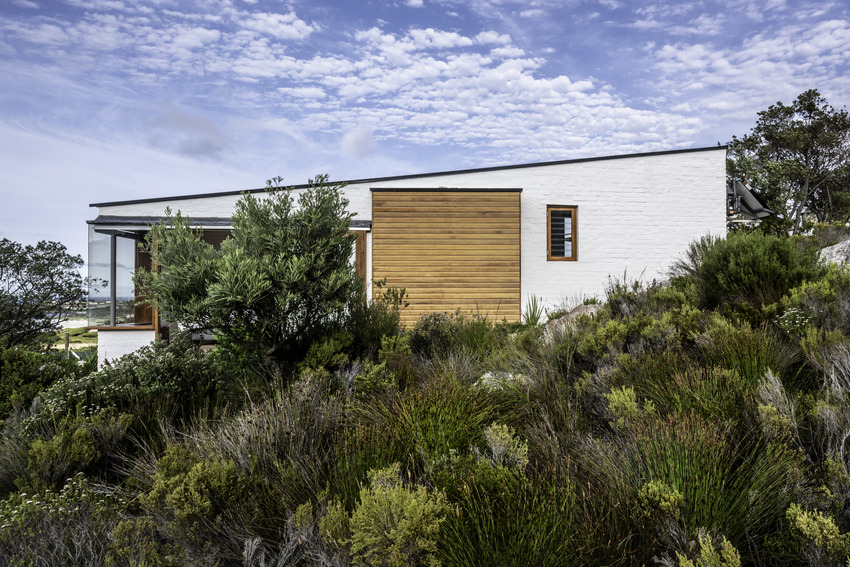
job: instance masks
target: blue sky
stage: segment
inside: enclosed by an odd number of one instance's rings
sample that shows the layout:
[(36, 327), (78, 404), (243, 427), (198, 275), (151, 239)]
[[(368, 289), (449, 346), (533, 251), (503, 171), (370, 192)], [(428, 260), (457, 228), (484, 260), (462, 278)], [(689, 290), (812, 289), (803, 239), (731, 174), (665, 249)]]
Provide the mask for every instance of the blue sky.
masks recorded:
[(847, 105), (850, 94), (850, 14), (845, 2), (812, 3), (795, 0), (646, 1), (596, 0), (205, 0), (5, 0), (0, 6), (0, 182), (4, 205), (0, 210), (0, 236), (31, 244), (41, 239), (58, 240), (85, 257), (86, 219), (96, 216), (88, 203), (258, 187), (275, 174), (296, 185), (321, 172), (336, 180), (715, 145), (749, 132), (758, 111), (777, 101), (789, 103), (805, 89), (816, 88), (837, 108)]

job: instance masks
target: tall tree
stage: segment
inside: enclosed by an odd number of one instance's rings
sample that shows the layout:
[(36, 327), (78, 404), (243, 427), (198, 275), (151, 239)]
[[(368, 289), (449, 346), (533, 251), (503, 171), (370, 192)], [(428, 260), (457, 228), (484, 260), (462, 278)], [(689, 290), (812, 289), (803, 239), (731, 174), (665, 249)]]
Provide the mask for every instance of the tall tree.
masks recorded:
[(837, 110), (830, 106), (816, 89), (803, 92), (789, 107), (779, 102), (760, 112), (755, 126), (749, 134), (741, 138), (733, 137), (729, 145), (728, 175), (746, 179), (781, 217), (782, 228), (798, 234), (803, 228), (808, 217), (819, 222), (847, 221), (850, 217), (850, 116), (845, 109)]
[(5, 238), (0, 241), (0, 347), (27, 346), (36, 346), (58, 330), (60, 323), (68, 318), (69, 311), (78, 307), (85, 297), (84, 281), (79, 272), (84, 262), (79, 255), (70, 255), (65, 246), (58, 242), (41, 241), (35, 246), (21, 244)]
[(301, 195), (296, 205), (290, 190), (279, 187), (280, 178), (268, 180), (266, 196), (260, 198), (247, 194), (236, 204), (231, 235), (218, 250), (203, 240), (187, 219), (178, 214), (151, 228), (144, 245), (158, 270), (137, 273), (136, 280), (147, 300), (157, 306), (166, 318), (190, 329), (214, 331), (222, 339), (268, 359), (279, 373), (306, 351), (312, 341), (333, 329), (347, 312), (360, 287), (352, 259), (353, 236), (349, 233), (352, 214), (347, 211), (348, 202), (341, 193), (341, 186), (328, 184), (325, 176), (318, 176)]

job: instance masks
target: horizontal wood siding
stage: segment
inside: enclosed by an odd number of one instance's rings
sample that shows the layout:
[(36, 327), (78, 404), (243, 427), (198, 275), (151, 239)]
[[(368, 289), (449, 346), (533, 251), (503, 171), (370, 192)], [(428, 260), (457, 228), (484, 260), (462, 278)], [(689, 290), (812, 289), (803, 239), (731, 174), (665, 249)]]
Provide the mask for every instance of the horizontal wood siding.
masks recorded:
[(461, 311), (484, 315), (493, 320), (519, 321), (520, 317), (520, 193), (516, 191), (408, 191), (398, 192), (377, 190), (373, 192), (372, 235), (373, 280), (387, 279), (387, 286), (406, 289), (410, 306), (402, 312), (403, 323), (409, 326), (425, 313)]

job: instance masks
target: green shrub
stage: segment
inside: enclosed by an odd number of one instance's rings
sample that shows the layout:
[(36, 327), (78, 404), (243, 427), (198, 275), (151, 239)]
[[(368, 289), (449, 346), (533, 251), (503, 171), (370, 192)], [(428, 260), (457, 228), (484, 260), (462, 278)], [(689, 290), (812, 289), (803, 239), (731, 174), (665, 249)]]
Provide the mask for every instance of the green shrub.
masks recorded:
[(165, 541), (153, 520), (148, 517), (141, 517), (120, 520), (112, 531), (105, 562), (107, 567), (117, 567), (121, 566), (136, 567), (156, 566), (161, 567), (180, 567), (188, 563), (188, 559), (179, 547)]
[(684, 497), (681, 521), (686, 533), (693, 538), (700, 527), (709, 526), (726, 535), (736, 547), (762, 541), (778, 532), (781, 518), (792, 495), (789, 484), (792, 473), (800, 468), (800, 456), (785, 445), (749, 440), (736, 443), (715, 425), (695, 416), (689, 416), (646, 423), (639, 428), (636, 439), (636, 448), (645, 478), (664, 482)]
[(481, 441), (484, 426), (497, 416), (500, 409), (507, 401), (496, 394), (477, 388), (466, 386), (451, 376), (432, 379), (417, 387), (365, 402), (362, 411), (367, 422), (383, 428), (385, 435), (405, 458), (409, 455), (424, 465), (453, 450), (465, 450)]
[(194, 347), (188, 337), (176, 336), (167, 344), (160, 342), (123, 357), (104, 369), (84, 377), (69, 377), (59, 380), (41, 394), (41, 409), (23, 422), (25, 429), (30, 429), (62, 418), (81, 404), (89, 408), (115, 407), (118, 411), (131, 413), (143, 424), (150, 426), (163, 419), (188, 419), (204, 408), (232, 401), (241, 401), (243, 394), (240, 389), (247, 378), (243, 370), (235, 367), (227, 357), (227, 353), (216, 350), (207, 354)]
[(583, 552), (588, 533), (582, 532), (576, 520), (575, 500), (571, 483), (545, 478), (532, 480), (517, 469), (493, 465), (489, 460), (461, 457), (451, 461), (433, 476), (435, 484), (446, 492), (451, 512), (447, 517), (440, 534), (439, 556), (445, 565), (459, 566), (498, 565), (502, 566), (553, 565), (587, 565), (588, 556)]
[(741, 567), (741, 562), (740, 555), (733, 545), (724, 537), (720, 541), (720, 550), (715, 549), (711, 536), (700, 534), (699, 539), (700, 550), (699, 555), (692, 560), (681, 554), (677, 553), (677, 557), (679, 561), (679, 567)]
[(13, 495), (0, 503), (0, 565), (36, 565), (99, 566), (108, 565), (107, 559), (112, 531), (121, 519), (126, 503), (121, 497), (101, 487), (92, 486), (81, 473), (68, 479), (67, 483), (58, 491), (49, 490), (42, 493), (22, 493)]
[(19, 347), (13, 348), (0, 348), (0, 421), (9, 417), (14, 407), (27, 409), (38, 394), (60, 379), (78, 379), (89, 373), (90, 367), (79, 364), (75, 359), (65, 359), (62, 352), (54, 351), (44, 353), (27, 350)]
[(794, 239), (768, 235), (758, 232), (738, 232), (729, 234), (725, 239), (704, 239), (691, 244), (690, 263), (685, 266), (680, 264), (673, 267), (673, 274), (691, 278), (696, 288), (698, 306), (703, 309), (720, 309), (730, 314), (737, 313), (753, 322), (760, 322), (763, 318), (761, 308), (778, 302), (792, 289), (807, 281), (814, 281), (825, 275), (826, 267), (821, 263), (816, 248), (802, 246)]
[(680, 492), (663, 481), (655, 480), (648, 482), (639, 489), (637, 496), (637, 502), (638, 504), (637, 513), (647, 518), (667, 517), (672, 518), (676, 518), (679, 514), (681, 509), (684, 504), (684, 498)]
[(59, 489), (68, 477), (79, 472), (95, 472), (98, 467), (102, 470), (106, 468), (110, 457), (119, 445), (125, 433), (133, 422), (133, 416), (126, 414), (119, 414), (112, 408), (100, 410), (88, 415), (82, 406), (78, 406), (76, 413), (64, 416), (50, 433), (45, 438), (35, 438), (30, 442), (26, 478), (20, 478), (16, 482), (29, 490), (52, 489)]
[[(195, 454), (183, 447), (169, 445), (158, 463), (151, 490), (140, 498), (144, 508), (152, 515), (168, 518), (166, 526), (169, 533), (184, 545), (200, 550), (219, 549), (216, 554), (227, 553), (226, 545), (231, 542), (221, 536), (225, 531), (223, 518), (245, 497), (245, 483), (240, 477), (235, 463), (224, 459), (200, 460)], [(229, 553), (237, 553), (237, 549), (230, 549)]]
[(805, 510), (793, 502), (785, 513), (791, 532), (802, 548), (802, 553), (812, 564), (823, 565), (845, 565), (845, 559), (850, 555), (850, 534), (841, 533), (833, 518), (817, 511)]
[(634, 389), (623, 386), (621, 389), (614, 389), (609, 393), (603, 395), (608, 404), (608, 409), (613, 418), (613, 422), (618, 429), (624, 430), (629, 428), (648, 416), (652, 416), (655, 410), (652, 400), (645, 401), (642, 408), (638, 403)]
[(401, 481), (399, 463), (384, 469), (369, 472), (369, 485), (361, 489), (358, 503), (348, 518), (344, 512), (344, 508), (338, 503), (332, 503), (320, 525), (322, 533), (336, 546), (347, 548), (355, 564), (396, 567), (425, 565), (435, 567), (441, 565), (435, 556), (437, 534), (446, 514), (446, 497), (439, 491), (428, 492), (423, 486), (405, 487)]

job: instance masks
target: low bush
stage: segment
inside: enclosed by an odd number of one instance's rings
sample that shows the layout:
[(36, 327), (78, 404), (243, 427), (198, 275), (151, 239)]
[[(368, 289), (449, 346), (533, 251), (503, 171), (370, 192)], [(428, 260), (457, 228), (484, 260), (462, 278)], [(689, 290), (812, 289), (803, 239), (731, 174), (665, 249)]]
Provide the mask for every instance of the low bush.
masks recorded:
[(8, 348), (0, 347), (0, 421), (9, 417), (15, 407), (22, 409), (28, 409), (34, 398), (42, 391), (61, 379), (79, 379), (91, 371), (90, 366), (82, 365), (72, 358), (64, 358), (64, 353), (57, 351), (37, 352), (19, 348)]
[(572, 487), (569, 483), (542, 478), (532, 480), (517, 468), (493, 465), (491, 461), (466, 456), (445, 462), (444, 469), (434, 475), (434, 484), (445, 490), (451, 511), (440, 533), (439, 557), (446, 565), (459, 566), (498, 565), (505, 566), (548, 565), (587, 565), (588, 558), (584, 551), (584, 537), (590, 535), (579, 528)]
[(438, 490), (429, 492), (422, 486), (405, 486), (401, 479), (399, 463), (385, 469), (369, 471), (369, 484), (361, 489), (358, 502), (349, 517), (339, 503), (331, 503), (328, 512), (320, 521), (321, 532), (339, 548), (344, 548), (356, 565), (380, 565), (388, 567), (422, 566), (437, 567), (441, 564), (436, 557), (438, 532), (446, 514), (446, 497)]
[(117, 411), (132, 413), (141, 425), (155, 429), (154, 424), (161, 419), (187, 420), (205, 408), (220, 407), (230, 402), (241, 404), (243, 389), (252, 377), (231, 363), (225, 352), (216, 351), (206, 354), (193, 345), (187, 336), (177, 336), (167, 344), (160, 342), (123, 357), (110, 366), (84, 377), (69, 376), (58, 381), (40, 394), (41, 403), (39, 410), (24, 421), (24, 428), (31, 428), (60, 419), (73, 411), (79, 405), (94, 408), (114, 407)]
[(366, 422), (382, 428), (386, 436), (401, 454), (423, 467), (452, 450), (465, 450), (481, 441), (484, 427), (499, 416), (499, 412), (509, 399), (495, 393), (465, 385), (451, 375), (432, 379), (416, 387), (364, 402), (361, 411)]
[(97, 567), (111, 565), (112, 530), (120, 523), (126, 503), (122, 497), (104, 488), (93, 485), (81, 473), (73, 476), (57, 491), (50, 490), (39, 493), (21, 493), (13, 495), (0, 503), (0, 565), (61, 565), (73, 567)]
[(819, 280), (825, 273), (827, 268), (821, 263), (816, 249), (789, 238), (769, 235), (758, 232), (735, 232), (728, 235), (725, 239), (705, 238), (692, 244), (686, 261), (678, 263), (671, 269), (674, 276), (683, 276), (692, 280), (696, 290), (697, 305), (702, 309), (719, 309), (730, 315), (736, 314), (756, 323), (763, 320), (762, 308), (778, 302), (792, 289), (807, 281)]

